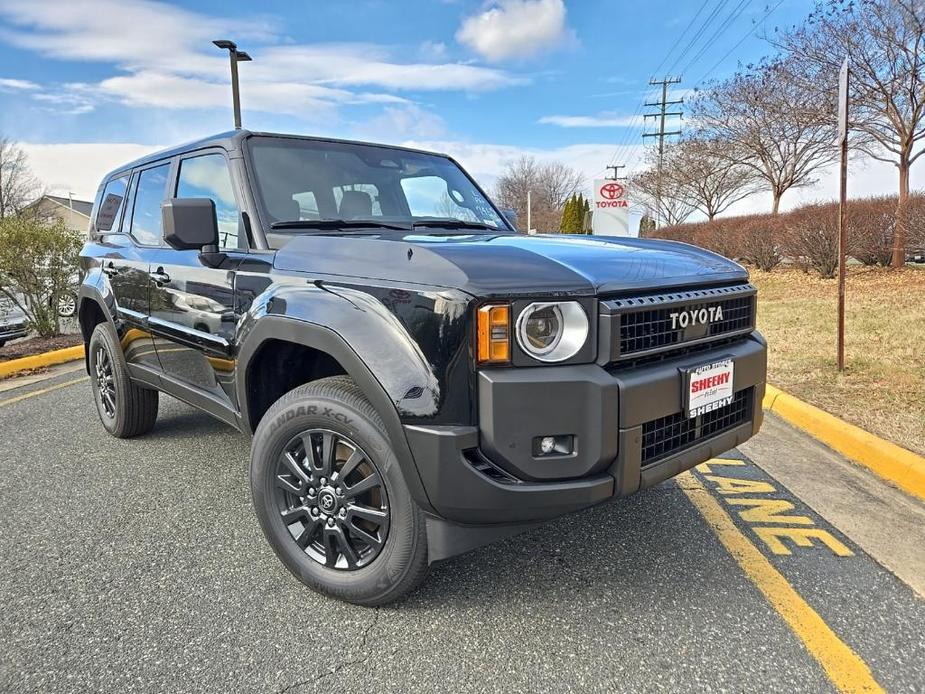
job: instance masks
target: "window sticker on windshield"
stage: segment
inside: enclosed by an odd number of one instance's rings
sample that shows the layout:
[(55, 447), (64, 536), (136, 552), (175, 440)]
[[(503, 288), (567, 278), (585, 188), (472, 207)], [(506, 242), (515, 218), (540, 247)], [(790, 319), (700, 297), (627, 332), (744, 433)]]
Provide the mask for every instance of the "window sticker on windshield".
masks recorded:
[(108, 193), (105, 197), (100, 207), (97, 217), (97, 223), (96, 225), (99, 230), (108, 231), (112, 229), (117, 214), (124, 197), (113, 193)]

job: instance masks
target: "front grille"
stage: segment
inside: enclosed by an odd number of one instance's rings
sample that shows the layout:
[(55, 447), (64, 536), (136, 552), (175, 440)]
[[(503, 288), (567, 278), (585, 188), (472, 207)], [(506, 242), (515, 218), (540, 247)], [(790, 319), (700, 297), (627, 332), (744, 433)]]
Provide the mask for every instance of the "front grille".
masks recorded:
[(688, 418), (683, 411), (647, 422), (643, 426), (642, 467), (649, 465), (709, 438), (722, 433), (750, 420), (752, 404), (752, 387), (735, 393), (731, 404), (694, 418)]
[[(755, 311), (755, 289), (751, 284), (739, 286), (689, 291), (612, 300), (605, 303), (606, 309), (610, 311), (614, 338), (613, 360), (624, 360), (665, 352), (686, 351), (687, 346), (724, 339), (734, 335), (741, 335), (754, 329)], [(695, 319), (690, 318), (690, 312), (695, 312)]]

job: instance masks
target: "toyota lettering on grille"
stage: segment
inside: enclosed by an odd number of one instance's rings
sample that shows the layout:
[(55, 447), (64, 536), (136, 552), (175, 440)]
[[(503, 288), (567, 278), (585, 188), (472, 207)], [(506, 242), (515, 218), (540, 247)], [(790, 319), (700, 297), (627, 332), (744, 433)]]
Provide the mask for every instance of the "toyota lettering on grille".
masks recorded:
[(672, 330), (683, 329), (691, 326), (705, 324), (723, 320), (723, 312), (721, 304), (697, 309), (673, 312), (669, 314)]

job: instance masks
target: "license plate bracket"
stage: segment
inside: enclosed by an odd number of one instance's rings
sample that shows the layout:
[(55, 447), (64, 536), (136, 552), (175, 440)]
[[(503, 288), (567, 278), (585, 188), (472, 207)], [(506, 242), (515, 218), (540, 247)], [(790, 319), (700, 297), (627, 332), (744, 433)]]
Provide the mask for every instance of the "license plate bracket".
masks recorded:
[(683, 410), (686, 417), (693, 418), (731, 404), (734, 396), (734, 360), (730, 357), (693, 367), (682, 369), (682, 389)]

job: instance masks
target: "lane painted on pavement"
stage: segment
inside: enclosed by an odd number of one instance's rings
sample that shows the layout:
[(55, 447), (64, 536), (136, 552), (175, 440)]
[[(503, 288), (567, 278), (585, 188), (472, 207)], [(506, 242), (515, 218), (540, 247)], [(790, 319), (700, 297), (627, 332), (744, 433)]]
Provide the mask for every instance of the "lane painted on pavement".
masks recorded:
[(678, 479), (680, 485), (745, 572), (806, 645), (840, 691), (925, 691), (925, 683), (918, 674), (925, 659), (925, 641), (921, 626), (925, 621), (925, 605), (910, 587), (898, 580), (789, 490), (745, 456), (733, 450), (723, 458), (710, 460)]

